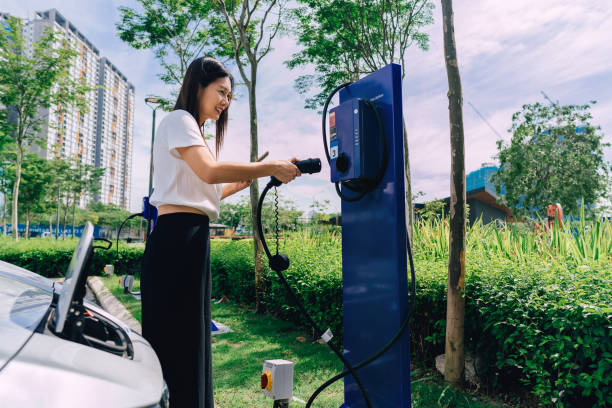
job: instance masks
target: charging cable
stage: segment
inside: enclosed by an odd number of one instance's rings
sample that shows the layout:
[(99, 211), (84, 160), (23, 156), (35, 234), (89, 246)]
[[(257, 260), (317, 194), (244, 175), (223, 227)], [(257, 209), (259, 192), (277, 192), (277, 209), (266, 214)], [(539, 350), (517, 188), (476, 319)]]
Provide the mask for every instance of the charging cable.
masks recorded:
[[(343, 201), (353, 202), (359, 200), (372, 190), (381, 182), (387, 167), (388, 159), (388, 155), (386, 147), (386, 136), (379, 111), (370, 100), (364, 99), (365, 103), (374, 111), (380, 132), (383, 155), (379, 172), (373, 182), (361, 188), (351, 181), (343, 182), (341, 184), (349, 189), (361, 193), (355, 197), (349, 197), (343, 194), (339, 187), (339, 183), (336, 183), (336, 192)], [(399, 340), (406, 329), (409, 325), (409, 321), (414, 311), (416, 299), (416, 280), (410, 237), (406, 228), (406, 241), (411, 273), (411, 293), (412, 297), (407, 315), (404, 318), (397, 333), (393, 336), (389, 342), (369, 358), (352, 367), (357, 370), (367, 365), (381, 356), (388, 350)], [(331, 160), (327, 146), (326, 123), (326, 119), (328, 106), (333, 96), (341, 89), (351, 84), (350, 82), (339, 86), (332, 91), (326, 100), (322, 114), (322, 129), (323, 141), (328, 162), (331, 167)], [(309, 408), (317, 396), (326, 388), (330, 385), (349, 374), (352, 374), (348, 369), (339, 374), (322, 384), (312, 395), (305, 408)]]
[[(121, 260), (119, 254), (119, 239), (121, 231), (126, 222), (135, 217), (140, 216), (144, 216), (144, 212), (132, 214), (128, 217), (121, 223), (117, 233), (116, 246), (116, 254), (117, 270), (120, 270)], [(134, 279), (132, 271), (128, 271), (121, 279), (121, 283), (124, 289), (124, 293), (129, 293), (135, 296), (140, 295), (140, 292), (132, 292), (131, 290), (133, 283), (133, 279)]]
[[(303, 304), (287, 281), (282, 271), (288, 269), (290, 264), (288, 255), (278, 253), (278, 244), (276, 254), (272, 255), (266, 243), (261, 220), (261, 213), (264, 199), (269, 190), (273, 187), (279, 187), (282, 183), (273, 176), (264, 189), (260, 197), (257, 208), (257, 226), (264, 250), (269, 260), (269, 267), (275, 271), (284, 287), (285, 287), (300, 310), (316, 333), (334, 352), (347, 368), (348, 372), (353, 376), (363, 396), (367, 407), (371, 408), (372, 406), (364, 387), (355, 370), (339, 349), (330, 341), (333, 336), (330, 329), (324, 331), (319, 327), (306, 310)], [(316, 159), (309, 159), (303, 161), (293, 163), (298, 167), (302, 173), (310, 173), (319, 172), (321, 168), (320, 160)]]
[[(332, 337), (330, 329), (323, 333), (322, 331), (307, 312), (295, 293), (286, 280), (282, 272), (289, 268), (290, 262), (287, 255), (278, 253), (278, 242), (276, 254), (272, 255), (267, 246), (261, 222), (261, 211), (266, 194), (271, 188), (281, 186), (281, 182), (272, 177), (270, 181), (262, 193), (257, 208), (257, 225), (264, 249), (269, 259), (270, 266), (277, 274), (282, 283), (291, 295), (297, 305), (310, 324), (321, 337), (342, 361), (347, 369), (322, 384), (311, 396), (306, 404), (306, 408), (310, 408), (317, 397), (321, 392), (335, 382), (351, 374), (355, 380), (368, 407), (372, 407), (368, 395), (355, 372), (376, 360), (392, 347), (402, 336), (408, 327), (410, 318), (414, 312), (416, 300), (416, 280), (413, 256), (408, 232), (406, 229), (406, 244), (410, 266), (411, 280), (411, 299), (407, 313), (395, 335), (380, 349), (370, 357), (355, 365), (351, 365), (340, 351), (329, 341)], [(386, 142), (386, 136), (379, 111), (371, 100), (363, 99), (367, 106), (374, 112), (382, 140), (380, 140), (382, 151), (381, 167), (374, 180), (370, 181), (362, 180), (354, 180), (335, 183), (336, 192), (343, 201), (353, 202), (360, 200), (368, 193), (374, 190), (383, 179), (388, 162), (388, 156)], [(326, 158), (331, 166), (331, 160), (327, 144), (326, 123), (327, 110), (332, 97), (341, 89), (352, 83), (346, 83), (339, 86), (332, 91), (325, 102), (322, 118), (322, 132)], [(359, 194), (354, 197), (349, 197), (341, 191), (340, 185)], [(296, 163), (302, 173), (312, 173), (300, 167), (301, 162)]]

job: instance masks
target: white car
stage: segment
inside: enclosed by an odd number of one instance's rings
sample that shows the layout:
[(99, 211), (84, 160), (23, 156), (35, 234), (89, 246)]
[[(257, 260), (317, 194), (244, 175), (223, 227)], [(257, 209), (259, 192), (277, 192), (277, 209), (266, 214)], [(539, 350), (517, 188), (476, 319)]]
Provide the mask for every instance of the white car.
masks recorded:
[(93, 227), (89, 222), (74, 253), (63, 285), (11, 264), (0, 261), (0, 404), (1, 408), (20, 407), (152, 407), (167, 408), (169, 396), (158, 358), (147, 341), (111, 315), (84, 299), (86, 277), (94, 246)]

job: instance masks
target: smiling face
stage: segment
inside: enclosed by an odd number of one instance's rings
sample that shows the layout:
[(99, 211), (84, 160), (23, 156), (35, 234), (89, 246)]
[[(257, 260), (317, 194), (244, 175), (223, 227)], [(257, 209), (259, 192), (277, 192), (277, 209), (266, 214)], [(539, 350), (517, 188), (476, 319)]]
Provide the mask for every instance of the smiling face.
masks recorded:
[(229, 77), (222, 77), (212, 82), (205, 88), (200, 88), (198, 92), (199, 110), (199, 117), (202, 124), (206, 119), (218, 120), (222, 112), (228, 108), (232, 98), (231, 82)]

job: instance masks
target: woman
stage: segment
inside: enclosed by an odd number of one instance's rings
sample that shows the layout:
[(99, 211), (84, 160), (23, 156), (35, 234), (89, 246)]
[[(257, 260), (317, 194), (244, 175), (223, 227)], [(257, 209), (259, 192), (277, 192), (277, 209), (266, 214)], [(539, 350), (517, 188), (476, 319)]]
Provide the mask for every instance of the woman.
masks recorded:
[[(220, 200), (249, 186), (252, 180), (259, 177), (273, 176), (286, 183), (300, 175), (299, 169), (290, 161), (278, 161), (255, 163), (218, 162), (216, 158), (222, 145), (228, 119), (228, 111), (234, 87), (233, 77), (221, 63), (211, 58), (197, 58), (188, 67), (174, 110), (165, 117), (159, 125), (153, 149), (154, 191), (149, 201), (158, 208), (158, 220), (146, 244), (141, 277), (143, 335), (152, 345), (160, 360), (164, 376), (170, 390), (170, 404), (172, 408), (213, 407), (210, 300), (211, 282), (209, 259), (209, 221), (218, 218)], [(202, 128), (206, 120), (216, 120), (216, 151), (214, 155), (204, 140)]]

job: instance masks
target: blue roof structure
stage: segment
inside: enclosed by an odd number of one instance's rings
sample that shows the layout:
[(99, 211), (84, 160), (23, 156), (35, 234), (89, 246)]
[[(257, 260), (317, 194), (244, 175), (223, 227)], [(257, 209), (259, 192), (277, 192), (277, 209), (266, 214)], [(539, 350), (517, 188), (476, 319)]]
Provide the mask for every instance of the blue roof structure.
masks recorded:
[[(484, 164), (480, 169), (470, 172), (466, 177), (466, 198), (467, 202), (470, 206), (469, 221), (470, 225), (480, 218), (485, 225), (496, 220), (509, 221), (514, 221), (512, 213), (510, 209), (502, 203), (497, 202), (498, 196), (496, 192), (495, 187), (491, 181), (491, 176), (500, 169), (497, 166)], [(445, 212), (449, 213), (450, 196), (442, 199), (446, 204)], [(424, 204), (416, 203), (415, 208), (420, 209), (424, 208)], [(506, 193), (504, 186), (502, 184), (501, 195)]]
[[(469, 192), (474, 190), (483, 189), (490, 194), (495, 197), (497, 197), (495, 187), (490, 180), (491, 175), (498, 171), (498, 166), (486, 166), (471, 172), (466, 176), (466, 191), (469, 195)], [(505, 189), (503, 185), (500, 193), (505, 194)]]

